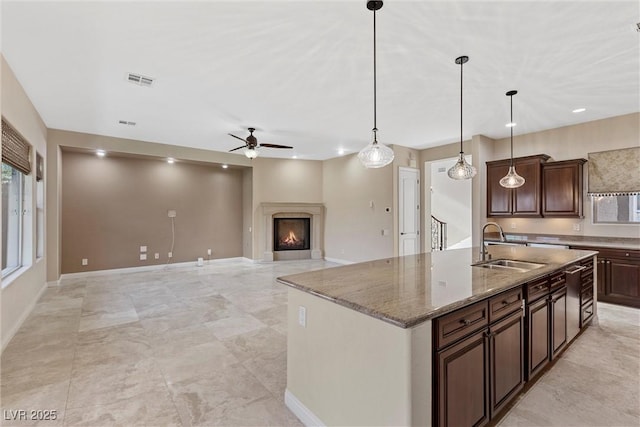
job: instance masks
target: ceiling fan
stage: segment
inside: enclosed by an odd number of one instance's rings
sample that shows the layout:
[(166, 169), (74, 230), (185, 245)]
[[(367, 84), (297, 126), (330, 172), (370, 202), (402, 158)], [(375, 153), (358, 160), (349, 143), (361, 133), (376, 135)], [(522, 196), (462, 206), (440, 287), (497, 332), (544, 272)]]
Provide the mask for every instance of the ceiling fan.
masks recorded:
[(244, 142), (245, 145), (235, 148), (229, 151), (232, 152), (244, 148), (246, 157), (252, 159), (257, 157), (258, 155), (256, 148), (263, 147), (271, 148), (292, 149), (293, 147), (289, 146), (273, 144), (264, 143), (258, 144), (257, 138), (253, 136), (253, 132), (254, 132), (256, 128), (250, 127), (248, 128), (250, 135), (245, 139), (241, 138), (235, 135), (229, 133), (229, 135)]

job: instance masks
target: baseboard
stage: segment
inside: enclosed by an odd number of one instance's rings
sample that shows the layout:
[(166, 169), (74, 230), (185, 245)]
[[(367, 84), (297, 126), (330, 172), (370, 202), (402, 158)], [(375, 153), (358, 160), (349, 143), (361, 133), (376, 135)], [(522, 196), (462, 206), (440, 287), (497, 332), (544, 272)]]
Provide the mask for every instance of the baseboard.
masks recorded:
[(325, 261), (332, 262), (344, 265), (355, 264), (355, 262), (346, 260), (328, 257), (324, 257), (324, 259)]
[(55, 280), (57, 281), (52, 281), (46, 282), (46, 286), (49, 287), (56, 287), (60, 285), (60, 280)]
[(308, 427), (312, 426), (316, 427), (323, 427), (326, 425), (312, 412), (299, 400), (287, 389), (285, 391), (285, 404), (292, 412), (304, 425)]
[(35, 306), (44, 292), (48, 287), (46, 281), (42, 286), (33, 300), (26, 309), (20, 317), (14, 326), (7, 334), (2, 336), (2, 347), (0, 353), (1, 354), (14, 336), (18, 331), (35, 307)]
[(151, 265), (147, 266), (131, 267), (112, 269), (62, 274), (59, 279), (77, 278), (97, 276), (108, 274), (121, 273), (130, 273), (161, 270), (166, 269), (174, 269), (188, 267), (206, 268), (208, 266), (212, 264), (219, 264), (234, 261), (245, 261), (249, 259), (242, 257), (235, 257), (231, 258), (224, 258), (208, 260), (204, 261), (204, 265), (201, 267), (197, 267), (196, 261), (191, 261), (178, 263), (162, 264)]

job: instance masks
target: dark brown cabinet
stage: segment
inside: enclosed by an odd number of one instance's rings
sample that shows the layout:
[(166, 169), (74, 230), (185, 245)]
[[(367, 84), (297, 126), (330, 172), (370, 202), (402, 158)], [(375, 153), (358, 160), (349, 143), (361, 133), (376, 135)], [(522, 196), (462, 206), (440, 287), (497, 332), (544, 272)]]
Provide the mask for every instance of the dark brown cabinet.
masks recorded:
[(436, 378), (434, 408), (435, 424), (441, 426), (480, 426), (485, 424), (508, 404), (520, 391), (524, 383), (524, 333), (522, 288), (517, 288), (503, 293), (434, 320), (434, 343), (438, 351), (434, 359)]
[(525, 178), (525, 185), (515, 189), (507, 189), (499, 185), (500, 179), (506, 175), (510, 164), (510, 160), (501, 160), (486, 163), (487, 167), (487, 217), (507, 216), (524, 217), (538, 217), (542, 216), (541, 191), (542, 186), (541, 175), (541, 165), (550, 158), (546, 155), (537, 155), (513, 159), (514, 165), (518, 174)]
[(547, 162), (542, 164), (542, 215), (546, 217), (582, 217), (583, 193), (583, 166), (586, 161), (584, 158), (564, 161), (554, 162)]
[[(620, 304), (635, 307), (640, 307), (640, 251), (636, 250), (612, 249), (607, 249), (591, 247), (571, 247), (577, 249), (582, 249), (599, 251), (597, 269), (597, 293), (599, 301)], [(591, 312), (587, 309), (586, 313)]]
[(565, 286), (552, 294), (549, 299), (550, 305), (550, 329), (551, 359), (555, 359), (558, 354), (563, 350), (567, 343), (567, 290)]
[(549, 361), (549, 307), (546, 298), (542, 298), (536, 302), (528, 305), (526, 310), (528, 343), (527, 354), (527, 379), (533, 378), (536, 375), (546, 366)]

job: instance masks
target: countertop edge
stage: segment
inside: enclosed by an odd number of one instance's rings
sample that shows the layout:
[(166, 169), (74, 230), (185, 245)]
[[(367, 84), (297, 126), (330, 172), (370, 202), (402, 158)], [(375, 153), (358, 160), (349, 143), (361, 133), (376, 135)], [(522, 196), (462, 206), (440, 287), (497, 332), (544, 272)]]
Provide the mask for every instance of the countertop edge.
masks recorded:
[(475, 295), (435, 309), (424, 314), (404, 321), (390, 316), (386, 316), (361, 305), (350, 302), (343, 299), (329, 296), (307, 287), (285, 280), (281, 277), (276, 278), (277, 282), (290, 287), (313, 295), (325, 300), (361, 313), (393, 325), (405, 329), (411, 328), (432, 319), (452, 312), (488, 298), (513, 289), (526, 283), (547, 275), (554, 271), (591, 257), (597, 255), (598, 251), (589, 251), (583, 250), (583, 252), (589, 252), (589, 254), (578, 257), (566, 263), (555, 265), (553, 271), (546, 271), (539, 275), (518, 280), (509, 285), (487, 291), (479, 295)]

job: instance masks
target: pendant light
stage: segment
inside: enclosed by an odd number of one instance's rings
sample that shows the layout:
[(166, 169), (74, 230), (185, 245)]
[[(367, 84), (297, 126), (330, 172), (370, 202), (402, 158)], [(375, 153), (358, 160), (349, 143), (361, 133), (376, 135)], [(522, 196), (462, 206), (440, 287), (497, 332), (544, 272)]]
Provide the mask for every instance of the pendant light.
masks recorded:
[(376, 94), (377, 90), (376, 83), (376, 13), (383, 5), (383, 1), (368, 0), (366, 8), (373, 11), (373, 32), (374, 36), (373, 40), (374, 76), (374, 126), (372, 130), (373, 134), (373, 141), (359, 152), (358, 157), (362, 164), (367, 168), (381, 168), (391, 163), (394, 158), (394, 153), (392, 149), (378, 142), (377, 137), (377, 116), (376, 105), (377, 101)]
[(525, 183), (525, 179), (518, 175), (513, 164), (513, 128), (515, 124), (513, 120), (513, 96), (518, 92), (515, 90), (510, 90), (505, 95), (510, 97), (510, 122), (508, 125), (510, 128), (510, 140), (511, 148), (510, 165), (509, 170), (507, 175), (502, 178), (499, 182), (502, 187), (509, 188), (516, 188), (520, 187)]
[(448, 170), (448, 176), (453, 179), (458, 180), (470, 179), (474, 177), (477, 172), (476, 168), (467, 162), (464, 156), (463, 147), (463, 64), (469, 61), (469, 56), (461, 56), (455, 59), (455, 63), (460, 65), (460, 144), (460, 149), (459, 158), (455, 165)]

